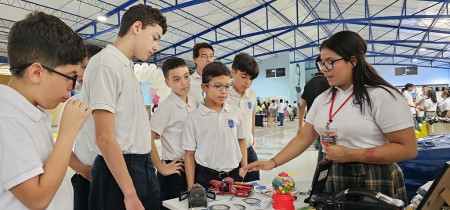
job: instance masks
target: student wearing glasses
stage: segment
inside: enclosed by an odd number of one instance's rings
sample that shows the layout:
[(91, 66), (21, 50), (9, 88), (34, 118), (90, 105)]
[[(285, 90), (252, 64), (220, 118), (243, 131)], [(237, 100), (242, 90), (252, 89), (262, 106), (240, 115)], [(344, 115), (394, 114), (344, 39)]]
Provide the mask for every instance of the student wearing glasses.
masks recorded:
[(189, 94), (193, 96), (198, 102), (203, 102), (204, 98), (203, 91), (201, 87), (202, 81), (202, 77), (203, 71), (206, 65), (214, 61), (215, 60), (214, 51), (213, 47), (210, 44), (202, 42), (204, 43), (198, 43), (194, 45), (193, 50), (193, 60), (196, 65), (196, 71), (190, 76), (191, 78), (191, 86)]
[(365, 56), (367, 46), (363, 39), (356, 33), (349, 31), (343, 31), (335, 34), (321, 45), (319, 66), (325, 75), (331, 88), (317, 97), (307, 115), (305, 123), (299, 134), (291, 140), (289, 144), (269, 161), (261, 161), (250, 164), (245, 168), (252, 170), (270, 170), (287, 162), (303, 153), (313, 142), (320, 135), (326, 159), (333, 161), (326, 184), (325, 191), (333, 193), (341, 192), (349, 188), (363, 188), (383, 193), (387, 195), (407, 202), (405, 187), (402, 172), (396, 162), (411, 159), (417, 156), (417, 148), (414, 130), (414, 124), (409, 112), (408, 105), (398, 90), (379, 76), (376, 70), (366, 61)]
[(246, 135), (241, 112), (238, 107), (226, 103), (229, 92), (232, 87), (230, 81), (230, 71), (223, 63), (217, 62), (212, 62), (206, 66), (203, 72), (202, 82), (201, 86), (206, 96), (204, 102), (199, 104), (199, 107), (190, 113), (185, 123), (182, 139), (182, 147), (185, 151), (185, 167), (187, 182), (187, 188), (190, 190), (195, 183), (201, 184), (206, 190), (211, 186), (209, 182), (212, 180), (221, 180), (227, 177), (231, 177), (237, 181), (242, 181), (247, 172), (238, 166), (247, 166), (247, 145), (245, 139)]
[[(33, 12), (24, 19), (15, 23), (11, 29), (8, 38), (8, 57), (11, 67), (12, 76), (8, 86), (0, 85), (0, 209), (47, 209), (52, 210), (73, 209), (73, 200), (70, 183), (65, 177), (75, 139), (79, 130), (91, 112), (86, 105), (79, 100), (69, 100), (70, 92), (74, 89), (77, 77), (76, 72), (86, 55), (86, 51), (81, 38), (73, 30), (57, 17), (40, 12)], [(60, 125), (60, 129), (56, 142), (52, 138), (51, 123), (51, 117), (44, 109), (54, 109), (58, 104), (67, 101)]]
[[(90, 191), (90, 184), (91, 170), (94, 160), (97, 155), (89, 150), (87, 144), (87, 140), (85, 136), (85, 130), (83, 126), (77, 136), (74, 147), (73, 152), (71, 156), (69, 165), (76, 173), (72, 176), (71, 180), (73, 188), (74, 194), (74, 210), (81, 210), (88, 209), (88, 202)], [(90, 44), (85, 44), (87, 52), (87, 57), (83, 59), (81, 66), (77, 71), (78, 79), (77, 77), (77, 82), (80, 86), (81, 89), (83, 85), (83, 76), (90, 59), (96, 54), (102, 50), (102, 48), (98, 46)], [(70, 99), (75, 100), (82, 99), (82, 94), (80, 89), (77, 94), (73, 95)], [(60, 116), (59, 123), (60, 123), (63, 112)], [(67, 102), (63, 105), (66, 106)]]

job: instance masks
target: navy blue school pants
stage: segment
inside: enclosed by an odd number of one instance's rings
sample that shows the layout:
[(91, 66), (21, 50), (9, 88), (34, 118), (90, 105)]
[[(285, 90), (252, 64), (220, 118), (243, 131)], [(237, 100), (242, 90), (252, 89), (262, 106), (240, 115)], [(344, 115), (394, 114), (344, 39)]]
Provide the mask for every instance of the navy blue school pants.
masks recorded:
[[(256, 153), (252, 146), (251, 146), (247, 148), (247, 160), (248, 164), (252, 163), (253, 162), (258, 161), (258, 158)], [(248, 172), (245, 177), (244, 180), (244, 182), (249, 182), (253, 181), (260, 180), (260, 175), (259, 171), (254, 171), (252, 172)]]
[(74, 210), (84, 210), (89, 209), (88, 204), (89, 197), (90, 191), (90, 181), (84, 178), (84, 177), (77, 173), (76, 173), (72, 176), (71, 181), (74, 192)]
[[(161, 206), (161, 200), (159, 184), (156, 175), (156, 171), (154, 167), (149, 154), (125, 154), (124, 156), (128, 171), (130, 175), (137, 193), (138, 197), (145, 209), (159, 210)], [(96, 210), (125, 210), (124, 196), (116, 181), (109, 170), (103, 157), (99, 155), (95, 159), (91, 175), (91, 188), (89, 200), (89, 209)]]
[[(171, 199), (179, 197), (180, 193), (187, 190), (187, 185), (186, 174), (182, 170), (181, 175), (176, 174), (168, 175), (170, 176), (165, 176), (159, 173), (157, 173), (158, 180), (160, 188), (161, 194), (161, 199), (162, 201)], [(173, 162), (169, 160), (164, 161), (168, 164), (168, 163)], [(167, 209), (163, 207), (162, 207), (162, 209)]]

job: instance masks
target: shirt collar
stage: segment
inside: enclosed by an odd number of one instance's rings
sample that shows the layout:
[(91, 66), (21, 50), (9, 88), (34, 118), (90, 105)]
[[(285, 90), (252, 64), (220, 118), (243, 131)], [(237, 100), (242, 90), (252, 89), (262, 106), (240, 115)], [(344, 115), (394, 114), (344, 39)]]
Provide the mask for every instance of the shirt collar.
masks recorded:
[(345, 94), (351, 92), (353, 92), (353, 83), (345, 92), (341, 87), (337, 86), (336, 85), (336, 89), (340, 92)]
[[(204, 105), (204, 102), (200, 102), (198, 107), (200, 112), (203, 116), (207, 115), (207, 114), (212, 112), (213, 113), (217, 113), (214, 110), (210, 109)], [(226, 112), (230, 112), (228, 104), (225, 102), (223, 105), (222, 110), (220, 112), (224, 111)]]
[[(237, 91), (233, 88), (235, 87), (233, 85), (229, 93), (231, 97), (232, 96), (236, 96), (240, 98), (242, 97), (236, 92)], [(250, 91), (246, 90), (243, 95), (244, 96), (248, 98), (249, 98), (249, 92)]]
[(134, 63), (128, 58), (118, 49), (112, 45), (110, 44), (109, 43), (106, 47), (106, 49), (110, 51), (118, 60), (122, 62), (126, 65), (129, 65)]
[(36, 122), (42, 119), (46, 119), (48, 117), (46, 112), (41, 108), (35, 106), (22, 95), (14, 89), (8, 86), (4, 85), (0, 85), (0, 98), (3, 98), (3, 100), (8, 101), (15, 106), (20, 110), (26, 114), (29, 118)]
[(180, 97), (178, 97), (172, 90), (168, 97), (168, 99), (172, 100), (176, 105), (182, 108), (186, 107), (184, 106), (195, 107), (196, 103), (195, 104), (195, 99), (194, 101), (192, 96), (192, 100), (189, 100), (189, 94), (188, 97), (188, 101), (187, 105)]
[(193, 78), (198, 79), (202, 79), (202, 78), (198, 73), (197, 71), (196, 71), (192, 74)]

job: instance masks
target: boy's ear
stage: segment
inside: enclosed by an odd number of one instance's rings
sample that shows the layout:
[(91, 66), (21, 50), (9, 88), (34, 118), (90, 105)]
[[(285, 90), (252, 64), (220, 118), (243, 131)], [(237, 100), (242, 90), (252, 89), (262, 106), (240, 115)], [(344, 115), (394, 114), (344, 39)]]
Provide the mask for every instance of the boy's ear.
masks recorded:
[(34, 63), (26, 69), (24, 70), (26, 71), (24, 75), (26, 75), (30, 81), (34, 84), (39, 84), (41, 81), (43, 74), (43, 72), (44, 70), (42, 66), (36, 63)]
[(236, 72), (232, 67), (231, 72), (232, 77), (235, 77)]
[(204, 93), (205, 92), (206, 94), (207, 90), (207, 86), (203, 83), (201, 83), (201, 87)]
[(168, 81), (170, 80), (166, 79), (165, 80), (165, 84), (170, 88), (169, 82)]
[(135, 34), (142, 30), (142, 23), (141, 21), (138, 21), (134, 22), (130, 28), (130, 30), (131, 30), (133, 34)]

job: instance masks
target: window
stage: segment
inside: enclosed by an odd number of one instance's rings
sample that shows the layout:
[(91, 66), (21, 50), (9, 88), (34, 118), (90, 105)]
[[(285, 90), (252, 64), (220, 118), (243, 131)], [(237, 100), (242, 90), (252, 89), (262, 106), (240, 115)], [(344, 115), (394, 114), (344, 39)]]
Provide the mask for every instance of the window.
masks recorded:
[(414, 75), (417, 75), (418, 73), (418, 71), (417, 66), (409, 66), (407, 67), (396, 67), (395, 70), (395, 76)]
[(283, 77), (285, 77), (285, 68), (278, 68), (274, 69), (266, 69), (266, 78)]
[(275, 69), (266, 69), (266, 78), (270, 78), (275, 77)]

